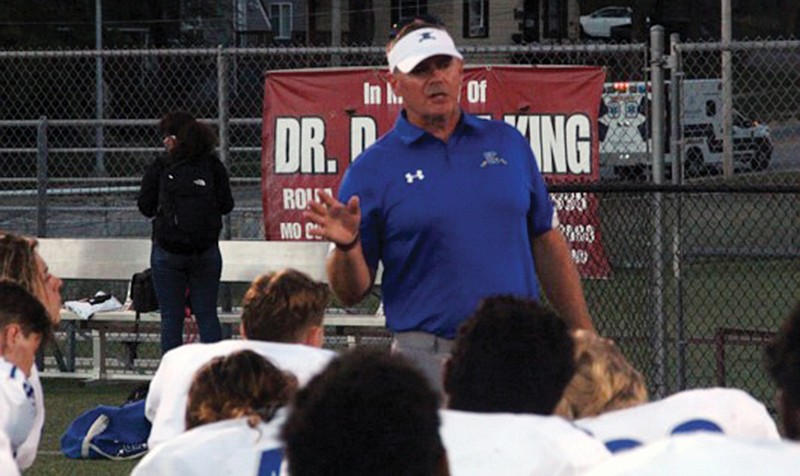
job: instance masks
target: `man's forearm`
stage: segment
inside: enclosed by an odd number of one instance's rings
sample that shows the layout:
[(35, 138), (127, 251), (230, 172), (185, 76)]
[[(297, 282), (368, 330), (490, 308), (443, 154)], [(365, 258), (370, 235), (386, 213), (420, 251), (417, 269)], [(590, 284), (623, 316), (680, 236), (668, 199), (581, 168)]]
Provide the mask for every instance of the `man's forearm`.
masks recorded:
[(587, 305), (584, 296), (578, 271), (571, 258), (569, 247), (564, 237), (558, 229), (554, 229), (534, 239), (533, 250), (536, 270), (542, 289), (550, 304), (554, 309), (572, 329), (583, 329), (594, 331)]
[(360, 243), (348, 251), (343, 251), (337, 248), (332, 249), (327, 261), (327, 273), (331, 289), (339, 300), (346, 305), (353, 305), (361, 301), (371, 288), (374, 280), (374, 272), (368, 266), (363, 256), (361, 245)]

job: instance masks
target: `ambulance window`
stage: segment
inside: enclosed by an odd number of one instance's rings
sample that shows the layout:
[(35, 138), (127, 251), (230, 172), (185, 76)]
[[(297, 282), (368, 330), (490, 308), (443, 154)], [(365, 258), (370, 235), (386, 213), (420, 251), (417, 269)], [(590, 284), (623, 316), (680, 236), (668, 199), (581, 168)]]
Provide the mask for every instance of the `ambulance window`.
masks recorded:
[(716, 115), (716, 103), (712, 100), (710, 100), (706, 102), (706, 114), (708, 117), (712, 117)]

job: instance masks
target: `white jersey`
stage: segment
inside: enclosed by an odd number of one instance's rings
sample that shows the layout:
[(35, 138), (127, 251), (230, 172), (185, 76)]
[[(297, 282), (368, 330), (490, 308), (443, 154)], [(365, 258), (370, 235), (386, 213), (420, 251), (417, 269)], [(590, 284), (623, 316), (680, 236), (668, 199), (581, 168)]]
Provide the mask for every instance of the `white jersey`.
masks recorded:
[(463, 412), (443, 409), (440, 413), (442, 420), (441, 434), (446, 451), (452, 476), (481, 476), (493, 474), (507, 476), (548, 475), (579, 475), (612, 456), (603, 444), (561, 417), (517, 414)]
[(705, 476), (709, 475), (746, 476), (760, 475), (779, 476), (797, 475), (800, 470), (800, 445), (792, 442), (746, 438), (703, 432), (678, 436), (658, 441), (617, 455), (590, 471), (586, 476)]
[(776, 425), (763, 404), (742, 390), (722, 388), (690, 390), (677, 393), (662, 400), (607, 413), (594, 417), (576, 420), (575, 424), (586, 430), (605, 443), (612, 452), (630, 449), (668, 436), (701, 430), (723, 433), (730, 436), (761, 438), (776, 440), (780, 438)]
[(226, 355), (243, 350), (251, 350), (265, 357), (279, 369), (293, 373), (301, 386), (308, 382), (313, 376), (322, 371), (337, 354), (332, 351), (299, 344), (292, 344), (247, 340), (227, 340), (210, 344), (190, 344), (177, 347), (164, 355), (149, 388), (145, 406), (145, 415), (152, 423), (152, 429), (147, 443), (151, 449), (163, 442), (185, 431), (185, 416), (189, 390), (195, 372), (214, 357)]
[(33, 431), (37, 412), (34, 390), (22, 370), (0, 357), (0, 404), (4, 409), (4, 417), (0, 423), (0, 429), (7, 437), (13, 452), (17, 452)]
[(286, 417), (286, 410), (279, 410), (271, 422), (258, 424), (254, 429), (249, 426), (246, 418), (226, 420), (199, 426), (183, 433), (150, 450), (132, 472), (130, 476), (170, 476), (179, 474), (183, 476), (215, 474), (219, 475), (254, 476), (258, 475), (277, 476), (281, 475), (281, 468), (285, 467), (282, 444), (279, 438), (279, 431)]
[[(0, 476), (17, 476), (20, 474), (17, 462), (15, 461), (10, 440), (5, 431), (0, 430)], [(0, 405), (0, 425), (5, 424), (10, 418), (9, 409), (6, 405)]]

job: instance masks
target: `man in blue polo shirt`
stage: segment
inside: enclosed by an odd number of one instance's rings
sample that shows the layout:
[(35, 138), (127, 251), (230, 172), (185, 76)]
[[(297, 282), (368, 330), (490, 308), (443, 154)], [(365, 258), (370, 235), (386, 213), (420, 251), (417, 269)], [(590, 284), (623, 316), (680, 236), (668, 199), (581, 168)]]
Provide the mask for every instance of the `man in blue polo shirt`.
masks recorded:
[(552, 306), (572, 328), (593, 329), (577, 273), (530, 146), (520, 133), (503, 122), (482, 120), (462, 112), (459, 105), (464, 62), (447, 31), (439, 26), (416, 21), (404, 29), (387, 49), (391, 88), (403, 100), (404, 108), (393, 129), (357, 158), (348, 169), (339, 190), (339, 201), (324, 193), (305, 215), (319, 226), (315, 232), (335, 244), (326, 265), (332, 289), (344, 304), (355, 304), (371, 290), (379, 260), (383, 264), (382, 293), (388, 327), (395, 332), (393, 350), (413, 358), (441, 390), (441, 363), (449, 354), (459, 324), (473, 312), (482, 298), (502, 293), (538, 299), (540, 284)]

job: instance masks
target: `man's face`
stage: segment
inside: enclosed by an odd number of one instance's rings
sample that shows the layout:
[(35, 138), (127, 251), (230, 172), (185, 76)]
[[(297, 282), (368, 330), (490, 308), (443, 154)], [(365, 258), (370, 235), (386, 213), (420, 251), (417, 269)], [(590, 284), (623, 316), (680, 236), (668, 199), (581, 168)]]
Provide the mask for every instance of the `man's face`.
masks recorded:
[(30, 376), (36, 353), (41, 343), (41, 335), (32, 332), (25, 336), (19, 324), (8, 324), (2, 331), (0, 346), (0, 350), (4, 358), (22, 370), (26, 376)]
[(406, 74), (398, 71), (392, 74), (390, 82), (395, 94), (403, 97), (404, 105), (409, 121), (416, 125), (421, 126), (446, 120), (454, 117), (458, 117), (460, 93), (463, 74), (463, 62), (459, 59), (444, 55), (438, 55), (427, 59), (420, 63), (413, 70)]
[(48, 267), (41, 256), (37, 252), (36, 259), (39, 274), (43, 284), (45, 294), (43, 304), (46, 308), (54, 325), (60, 321), (60, 312), (63, 302), (62, 303), (61, 289), (63, 285), (63, 281), (59, 278), (50, 273)]

